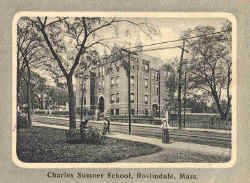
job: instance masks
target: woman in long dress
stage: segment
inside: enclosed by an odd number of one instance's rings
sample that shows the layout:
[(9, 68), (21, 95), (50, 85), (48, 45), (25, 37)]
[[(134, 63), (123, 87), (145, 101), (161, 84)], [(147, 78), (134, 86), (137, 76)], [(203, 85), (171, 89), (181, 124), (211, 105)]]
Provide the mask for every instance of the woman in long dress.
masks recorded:
[(166, 111), (165, 117), (166, 118), (162, 120), (162, 126), (161, 124), (162, 133), (162, 143), (169, 143), (169, 133), (168, 128), (169, 130), (168, 117), (168, 111)]

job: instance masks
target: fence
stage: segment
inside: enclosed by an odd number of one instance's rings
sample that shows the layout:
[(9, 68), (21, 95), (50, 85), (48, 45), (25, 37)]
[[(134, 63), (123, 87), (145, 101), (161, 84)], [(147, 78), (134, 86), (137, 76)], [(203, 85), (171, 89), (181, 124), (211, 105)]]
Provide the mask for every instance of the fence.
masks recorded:
[[(221, 120), (219, 115), (218, 114), (214, 114), (194, 113), (187, 113), (185, 116), (185, 124), (184, 121), (184, 115), (182, 115), (182, 127), (187, 128), (195, 128), (214, 129), (218, 129), (231, 130), (232, 126), (232, 122), (231, 119), (225, 120)], [(142, 116), (131, 116), (131, 122), (134, 123), (139, 123), (144, 124), (142, 123), (149, 124), (160, 125), (162, 121), (158, 118), (154, 118), (151, 116), (146, 116), (140, 115)], [(128, 115), (122, 115), (118, 116), (110, 116), (110, 120), (113, 121), (125, 122), (126, 124), (128, 121)], [(169, 122), (170, 126), (174, 127), (178, 127), (178, 125), (177, 114), (169, 114)], [(68, 115), (68, 111), (54, 111), (53, 110), (52, 115)], [(36, 114), (45, 114), (49, 113), (45, 110), (38, 110), (40, 111), (35, 111)]]
[[(194, 113), (187, 113), (185, 117), (185, 124), (184, 121), (184, 117), (182, 114), (182, 127), (187, 128), (195, 128), (214, 129), (218, 129), (231, 130), (231, 128), (232, 124), (231, 119), (225, 120), (221, 120), (219, 115), (218, 114), (214, 114)], [(148, 116), (143, 116), (135, 117), (137, 116), (132, 116), (131, 118), (131, 122), (134, 123), (140, 123), (151, 124), (160, 125), (162, 120)], [(169, 117), (169, 122), (170, 126), (174, 127), (178, 127), (178, 125), (177, 114), (170, 114)], [(111, 116), (111, 121), (128, 122), (128, 116)]]
[[(231, 130), (232, 124), (232, 123), (231, 119), (225, 120), (221, 120), (219, 115), (217, 114), (212, 114), (194, 113), (190, 113), (185, 116), (185, 123), (184, 121), (184, 117), (182, 114), (182, 126), (186, 128), (197, 128), (214, 129), (218, 129)], [(170, 116), (169, 124), (174, 127), (178, 127), (178, 123), (176, 114), (174, 114)]]

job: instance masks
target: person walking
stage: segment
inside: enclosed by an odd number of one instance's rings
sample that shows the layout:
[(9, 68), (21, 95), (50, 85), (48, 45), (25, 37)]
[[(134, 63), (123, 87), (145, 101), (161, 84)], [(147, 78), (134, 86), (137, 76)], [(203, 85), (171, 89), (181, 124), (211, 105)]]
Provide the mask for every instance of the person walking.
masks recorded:
[(110, 118), (108, 113), (107, 110), (104, 114), (104, 119), (107, 123), (107, 131), (109, 135), (110, 133), (110, 119), (108, 118)]

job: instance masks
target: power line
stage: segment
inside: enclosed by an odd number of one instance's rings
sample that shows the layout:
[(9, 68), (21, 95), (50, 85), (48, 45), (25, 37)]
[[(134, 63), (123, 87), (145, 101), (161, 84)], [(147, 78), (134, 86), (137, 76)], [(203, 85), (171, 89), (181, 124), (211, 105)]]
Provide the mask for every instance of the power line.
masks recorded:
[(173, 42), (177, 42), (181, 41), (186, 40), (197, 38), (205, 36), (208, 36), (222, 33), (229, 32), (225, 30), (226, 31), (221, 31), (208, 34), (204, 34), (197, 36), (188, 37), (180, 39), (173, 40), (161, 42), (151, 44), (143, 45), (132, 47), (131, 48), (131, 49), (144, 47), (153, 46), (161, 44), (171, 43)]
[[(173, 40), (169, 41), (167, 41), (156, 43), (146, 45), (142, 45), (134, 47), (128, 48), (122, 48), (123, 51), (129, 52), (135, 54), (139, 52), (144, 52), (151, 51), (162, 50), (178, 48), (181, 48), (181, 44), (180, 46), (172, 46), (159, 48), (155, 48), (139, 51), (130, 51), (129, 49), (145, 47), (151, 46), (164, 44), (169, 43), (177, 42), (181, 41), (186, 40), (197, 38), (205, 36), (207, 36), (229, 32), (227, 31), (218, 31), (220, 32), (215, 32), (213, 33), (200, 35), (198, 36), (188, 37), (180, 39)], [(95, 68), (103, 66), (106, 64), (112, 64), (117, 62), (121, 60), (126, 55), (122, 55), (117, 59), (112, 61), (106, 62), (101, 63), (94, 67)], [(106, 60), (111, 58), (115, 55), (112, 54), (111, 55), (104, 57), (100, 60)]]
[(152, 51), (161, 50), (170, 49), (179, 48), (182, 46), (175, 46), (171, 47), (167, 47), (157, 48), (144, 50), (142, 52)]

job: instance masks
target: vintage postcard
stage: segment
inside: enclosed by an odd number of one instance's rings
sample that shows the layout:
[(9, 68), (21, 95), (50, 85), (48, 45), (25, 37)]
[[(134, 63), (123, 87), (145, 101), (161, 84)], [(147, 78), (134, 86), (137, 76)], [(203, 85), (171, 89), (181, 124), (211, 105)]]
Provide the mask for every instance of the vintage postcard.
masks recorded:
[(42, 171), (42, 181), (91, 182), (200, 182), (208, 171), (207, 182), (216, 182), (217, 178), (213, 178), (212, 172), (232, 170), (237, 164), (239, 155), (238, 102), (238, 87), (237, 43), (238, 23), (236, 17), (230, 13), (186, 12), (106, 12), (36, 11), (19, 11), (12, 17), (12, 57), (11, 68), (12, 82), (11, 105), (12, 109), (11, 122), (11, 159), (13, 166), (22, 171)]
[[(216, 167), (224, 168), (234, 166), (236, 155), (236, 91), (236, 20), (231, 14), (221, 13), (216, 14), (204, 13), (156, 13), (152, 14), (134, 13), (76, 13), (23, 12), (16, 14), (13, 23), (13, 73), (17, 79), (13, 81), (13, 95), (17, 100), (13, 100), (13, 106), (17, 111), (13, 117), (13, 160), (17, 166), (28, 168), (65, 168), (120, 167), (126, 168), (133, 167), (141, 168), (150, 167), (197, 167), (201, 168)], [(147, 177), (148, 175), (139, 172), (136, 177)], [(183, 178), (190, 175), (182, 174)]]

